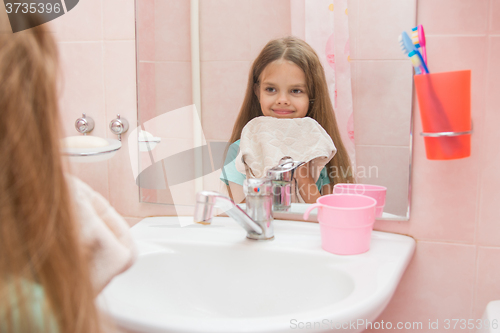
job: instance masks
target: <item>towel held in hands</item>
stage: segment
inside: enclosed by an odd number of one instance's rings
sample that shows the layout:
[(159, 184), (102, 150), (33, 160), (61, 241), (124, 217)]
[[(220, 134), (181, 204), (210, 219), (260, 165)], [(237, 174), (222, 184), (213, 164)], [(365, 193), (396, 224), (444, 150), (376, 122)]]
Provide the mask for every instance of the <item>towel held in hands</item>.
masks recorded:
[(282, 158), (288, 156), (296, 161), (309, 162), (309, 170), (315, 182), (319, 178), (321, 171), (333, 157), (337, 150), (331, 138), (318, 122), (310, 117), (286, 119), (261, 116), (253, 119), (243, 128), (240, 143), (240, 152), (235, 161), (237, 170), (251, 178), (261, 178), (266, 177), (268, 170), (278, 165)]
[(95, 290), (99, 292), (117, 275), (129, 268), (135, 260), (137, 254), (135, 245), (131, 237), (128, 224), (107, 201), (106, 199), (96, 192), (88, 185), (74, 176), (67, 175), (68, 186), (73, 199), (75, 218), (79, 225), (79, 234), (81, 243), (89, 253), (90, 257), (91, 279)]

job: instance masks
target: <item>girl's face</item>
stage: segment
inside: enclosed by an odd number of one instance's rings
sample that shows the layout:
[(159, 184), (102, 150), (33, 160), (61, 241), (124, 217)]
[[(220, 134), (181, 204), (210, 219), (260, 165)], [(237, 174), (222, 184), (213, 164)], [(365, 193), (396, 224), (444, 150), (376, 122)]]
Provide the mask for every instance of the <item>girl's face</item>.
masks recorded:
[(261, 74), (259, 79), (260, 85), (256, 85), (254, 89), (256, 95), (259, 100), (264, 116), (269, 116), (277, 118), (301, 118), (306, 116), (309, 106), (309, 98), (306, 89), (306, 80), (304, 72), (297, 65), (290, 61), (281, 59), (268, 64)]

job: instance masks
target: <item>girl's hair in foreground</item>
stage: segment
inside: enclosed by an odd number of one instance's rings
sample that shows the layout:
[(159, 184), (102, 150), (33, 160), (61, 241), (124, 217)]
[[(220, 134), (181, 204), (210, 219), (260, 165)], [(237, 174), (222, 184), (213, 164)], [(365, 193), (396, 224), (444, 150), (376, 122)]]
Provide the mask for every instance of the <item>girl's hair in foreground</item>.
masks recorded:
[(354, 183), (353, 172), (348, 154), (342, 142), (331, 102), (323, 68), (316, 53), (306, 42), (294, 37), (286, 37), (269, 41), (252, 64), (250, 72), (244, 101), (236, 120), (230, 140), (230, 144), (240, 139), (243, 127), (254, 118), (263, 115), (258, 98), (254, 92), (254, 87), (260, 84), (259, 79), (261, 74), (268, 64), (281, 59), (291, 61), (305, 72), (308, 98), (312, 101), (306, 116), (315, 119), (326, 131), (332, 139), (337, 149), (337, 153), (327, 165), (329, 177), (333, 184), (349, 182)]
[[(60, 132), (56, 91), (56, 79), (58, 75), (57, 48), (51, 34), (42, 26), (12, 34), (5, 12), (0, 17), (0, 107), (2, 118), (0, 122), (0, 330), (8, 332), (40, 332), (40, 316), (35, 315), (32, 289), (25, 287), (39, 284), (44, 290), (46, 302), (43, 306), (44, 332), (49, 332), (48, 318), (54, 318), (59, 332), (72, 333), (100, 332), (99, 316), (94, 303), (96, 293), (93, 289), (90, 278), (88, 256), (81, 247), (78, 235), (79, 228), (74, 218), (68, 189), (65, 181), (59, 147), (59, 136)], [(37, 16), (25, 16), (29, 27), (40, 23)]]

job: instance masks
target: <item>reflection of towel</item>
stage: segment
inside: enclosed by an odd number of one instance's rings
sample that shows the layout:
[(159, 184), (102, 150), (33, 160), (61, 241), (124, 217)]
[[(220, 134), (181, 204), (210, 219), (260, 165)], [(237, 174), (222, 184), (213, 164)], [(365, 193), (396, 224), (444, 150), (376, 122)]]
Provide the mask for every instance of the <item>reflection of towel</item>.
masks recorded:
[(280, 159), (289, 155), (294, 161), (310, 162), (310, 171), (315, 181), (319, 178), (320, 172), (336, 153), (336, 149), (330, 135), (313, 119), (308, 117), (302, 118), (284, 119), (262, 116), (253, 119), (243, 128), (240, 143), (240, 153), (236, 159), (236, 167), (239, 172), (246, 173), (255, 178), (261, 178), (266, 176), (269, 169), (279, 164)]
[(102, 196), (76, 177), (67, 175), (68, 186), (69, 190), (73, 197), (75, 218), (80, 223), (80, 238), (84, 246), (89, 252), (91, 264), (91, 277), (95, 290), (99, 292), (110, 282), (112, 278), (129, 268), (135, 260), (136, 254), (135, 246), (130, 236), (128, 224)]

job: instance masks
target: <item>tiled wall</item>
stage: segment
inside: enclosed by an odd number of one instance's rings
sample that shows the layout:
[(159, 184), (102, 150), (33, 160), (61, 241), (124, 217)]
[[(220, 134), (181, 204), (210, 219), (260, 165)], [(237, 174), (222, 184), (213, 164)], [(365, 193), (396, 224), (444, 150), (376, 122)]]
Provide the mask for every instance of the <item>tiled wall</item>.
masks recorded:
[[(497, 60), (500, 53), (500, 0), (418, 0), (418, 20), (426, 29), (430, 70), (436, 72), (464, 69), (472, 69), (472, 114), (474, 126), (471, 158), (451, 161), (431, 161), (426, 159), (422, 137), (414, 136), (412, 198), (412, 211), (410, 222), (378, 221), (375, 229), (412, 235), (417, 240), (416, 252), (391, 302), (378, 320), (391, 321), (420, 321), (425, 324), (432, 320), (479, 318), (489, 300), (500, 299), (500, 208), (500, 192), (497, 187), (500, 182), (500, 134), (498, 130), (500, 97), (500, 65)], [(83, 111), (96, 119), (95, 135), (111, 137), (107, 124), (118, 111), (127, 118), (133, 127), (136, 122), (135, 80), (134, 7), (133, 0), (83, 0), (70, 12), (52, 23), (60, 47), (64, 73), (63, 77), (61, 105), (66, 133), (74, 135), (73, 122)], [(127, 151), (125, 134), (124, 146), (113, 159), (103, 163), (73, 166), (74, 172), (109, 199), (118, 211), (134, 223), (144, 216), (173, 214), (172, 207), (140, 203), (138, 191), (133, 179)], [(214, 73), (234, 71), (234, 80), (242, 80), (237, 73), (245, 73), (255, 50), (247, 47), (231, 52), (241, 52), (242, 59), (203, 59), (212, 62)], [(227, 94), (213, 97), (212, 105), (238, 106), (231, 83), (217, 81), (214, 74), (207, 78), (209, 85), (220, 84)], [(248, 22), (227, 22), (227, 38), (232, 38), (237, 43), (260, 36), (246, 36), (242, 30)], [(377, 24), (377, 11), (363, 21), (361, 28), (368, 29)], [(415, 134), (421, 131), (418, 110), (415, 105)], [(210, 138), (219, 139), (228, 135), (208, 130)], [(224, 3), (230, 11), (233, 1), (212, 0), (207, 2)], [(165, 5), (179, 3), (175, 0), (155, 0)], [(230, 120), (215, 118), (202, 125)], [(274, 10), (262, 10), (269, 15), (280, 15)], [(263, 6), (269, 2), (262, 0), (251, 0)], [(369, 0), (357, 0), (360, 5), (366, 5)], [(180, 48), (186, 42), (177, 40)]]
[[(416, 253), (391, 302), (379, 319), (387, 321), (421, 321), (425, 323), (439, 319), (441, 324), (446, 319), (473, 319), (480, 318), (488, 301), (500, 299), (500, 231), (499, 189), (500, 151), (500, 133), (497, 128), (500, 118), (500, 86), (498, 79), (500, 72), (500, 64), (497, 60), (500, 49), (500, 0), (418, 0), (417, 22), (425, 26), (429, 67), (431, 72), (442, 72), (467, 69), (472, 69), (472, 113), (473, 129), (471, 158), (448, 161), (432, 161), (426, 159), (423, 139), (417, 134), (422, 131), (418, 108), (415, 104), (412, 197), (412, 209), (410, 222), (377, 221), (375, 229), (408, 234), (417, 240)], [(372, 21), (368, 20), (363, 23), (368, 29), (377, 16), (375, 12)], [(466, 331), (457, 327), (456, 332)], [(366, 1), (358, 0), (360, 5)]]
[[(114, 138), (108, 127), (109, 123), (118, 113), (129, 121), (131, 131), (137, 126), (135, 19), (134, 0), (88, 0), (82, 1), (68, 13), (48, 24), (58, 43), (62, 73), (60, 83), (60, 104), (64, 135), (78, 135), (74, 127), (75, 120), (84, 112), (95, 120), (95, 128), (91, 135)], [(167, 215), (175, 212), (168, 206), (152, 205), (139, 203), (139, 194), (133, 178), (127, 143), (129, 132), (122, 136), (123, 146), (111, 160), (90, 164), (71, 164), (71, 172), (85, 181), (109, 200), (112, 205), (132, 224), (139, 221), (138, 217), (154, 215)]]
[(355, 133), (357, 177), (358, 182), (386, 186), (388, 190), (384, 211), (399, 216), (406, 216), (408, 204), (409, 167), (411, 153), (410, 138), (412, 98), (412, 67), (407, 57), (403, 54), (397, 41), (397, 37), (404, 29), (408, 30), (415, 24), (416, 10), (416, 0), (390, 0), (370, 1), (348, 0), (349, 35)]

